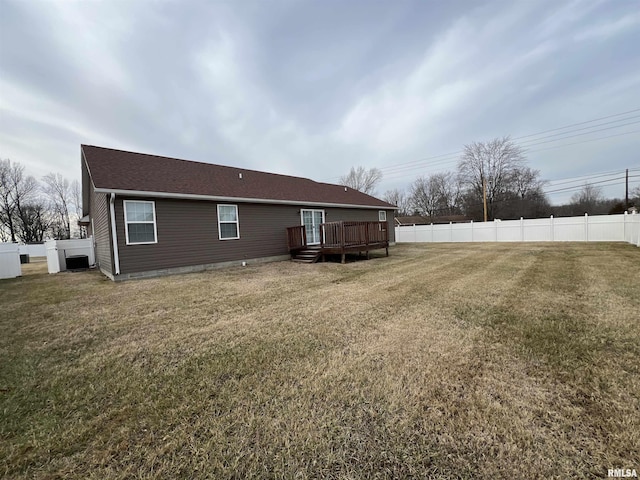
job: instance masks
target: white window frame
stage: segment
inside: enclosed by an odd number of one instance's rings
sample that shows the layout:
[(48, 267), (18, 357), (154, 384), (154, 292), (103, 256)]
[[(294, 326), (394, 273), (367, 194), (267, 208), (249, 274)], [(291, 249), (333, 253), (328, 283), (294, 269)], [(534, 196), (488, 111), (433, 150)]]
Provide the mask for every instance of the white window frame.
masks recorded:
[[(157, 227), (155, 205), (155, 201), (141, 200), (123, 200), (123, 205), (125, 225), (125, 229), (126, 245), (141, 245), (158, 244)], [(150, 203), (152, 206), (153, 217), (153, 221), (133, 221), (129, 222), (127, 218), (127, 203)], [(153, 224), (154, 228), (154, 241), (148, 242), (130, 242), (129, 237), (129, 227), (130, 222), (132, 224), (138, 224), (142, 223), (147, 224)]]
[(380, 210), (378, 213), (379, 218), (379, 222), (386, 222), (387, 220), (387, 212), (384, 210)]
[[(238, 206), (234, 204), (218, 204), (217, 207), (218, 232), (219, 236), (219, 240), (225, 241), (226, 240), (231, 240), (240, 239), (239, 222), (239, 215)], [(236, 221), (221, 221), (220, 210), (221, 206), (228, 207), (234, 207), (236, 214)], [(221, 235), (221, 229), (220, 227), (222, 223), (228, 224), (232, 223), (236, 224), (236, 228), (237, 236), (235, 237), (227, 237), (223, 238)]]

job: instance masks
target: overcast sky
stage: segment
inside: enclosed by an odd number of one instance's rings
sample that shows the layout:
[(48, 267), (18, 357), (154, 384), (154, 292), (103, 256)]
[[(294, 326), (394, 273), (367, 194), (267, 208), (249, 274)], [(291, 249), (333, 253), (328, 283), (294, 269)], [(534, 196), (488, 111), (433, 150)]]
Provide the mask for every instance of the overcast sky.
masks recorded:
[[(457, 156), (432, 157), (458, 152), (467, 144), (509, 134), (515, 138), (604, 117), (610, 118), (527, 138), (529, 166), (540, 170), (544, 179), (555, 180), (640, 167), (640, 4), (639, 0), (577, 1), (243, 1), (0, 1), (0, 156), (21, 163), (37, 178), (52, 171), (80, 179), (80, 143), (90, 144), (313, 178), (334, 182), (352, 166), (379, 167), (385, 176), (377, 191), (407, 187), (417, 176), (455, 168)], [(622, 182), (605, 193), (623, 197)], [(555, 203), (569, 197), (570, 192), (549, 197)]]

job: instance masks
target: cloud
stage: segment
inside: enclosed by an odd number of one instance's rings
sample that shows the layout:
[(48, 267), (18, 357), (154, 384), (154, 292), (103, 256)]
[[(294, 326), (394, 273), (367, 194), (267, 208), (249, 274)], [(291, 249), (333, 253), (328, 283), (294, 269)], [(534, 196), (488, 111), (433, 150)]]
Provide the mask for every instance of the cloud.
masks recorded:
[(597, 39), (601, 40), (605, 40), (611, 37), (625, 33), (639, 26), (640, 24), (640, 12), (636, 12), (635, 14), (627, 15), (621, 18), (599, 24), (595, 26), (587, 28), (579, 32), (574, 36), (574, 40), (578, 41), (593, 40)]
[[(634, 46), (639, 43), (637, 11), (624, 2), (598, 1), (559, 3), (550, 0), (537, 2), (454, 2), (435, 4), (428, 2), (262, 2), (235, 4), (212, 2), (132, 2), (5, 2), (0, 20), (0, 153), (38, 170), (57, 170), (78, 176), (78, 145), (82, 142), (324, 179), (341, 175), (354, 165), (383, 167), (462, 149), (463, 144), (507, 134), (522, 135), (627, 109), (635, 101), (640, 65)], [(530, 157), (534, 167), (553, 172), (560, 156), (551, 153)], [(397, 182), (443, 167), (442, 161), (409, 171)], [(577, 172), (583, 161), (576, 151), (573, 167)]]

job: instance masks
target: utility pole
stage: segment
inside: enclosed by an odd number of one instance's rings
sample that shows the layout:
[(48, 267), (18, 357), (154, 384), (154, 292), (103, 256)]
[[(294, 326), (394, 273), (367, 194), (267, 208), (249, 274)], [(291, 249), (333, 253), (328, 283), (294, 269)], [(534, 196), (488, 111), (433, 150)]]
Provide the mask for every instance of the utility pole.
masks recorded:
[(483, 200), (484, 218), (484, 222), (487, 222), (487, 208), (486, 189), (486, 181), (484, 177), (484, 175), (482, 179), (483, 193)]
[(625, 194), (625, 210), (629, 210), (629, 170), (627, 167), (626, 171)]

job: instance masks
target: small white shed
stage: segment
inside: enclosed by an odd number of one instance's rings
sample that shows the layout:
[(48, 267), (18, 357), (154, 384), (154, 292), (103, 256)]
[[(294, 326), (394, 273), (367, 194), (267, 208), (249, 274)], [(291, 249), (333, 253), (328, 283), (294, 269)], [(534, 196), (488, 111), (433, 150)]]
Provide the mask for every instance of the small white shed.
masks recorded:
[(15, 243), (0, 243), (0, 279), (14, 278), (22, 275), (20, 261), (19, 245)]

